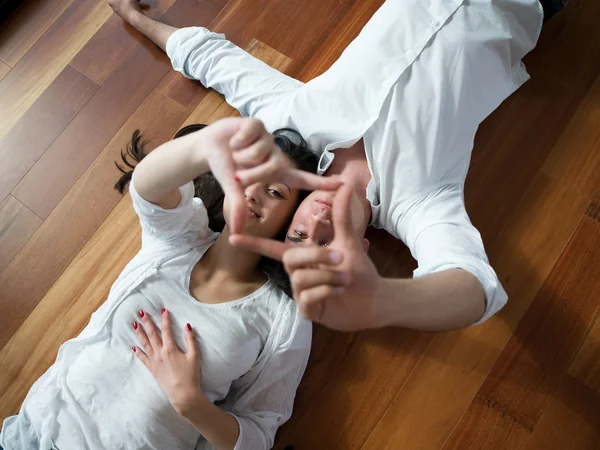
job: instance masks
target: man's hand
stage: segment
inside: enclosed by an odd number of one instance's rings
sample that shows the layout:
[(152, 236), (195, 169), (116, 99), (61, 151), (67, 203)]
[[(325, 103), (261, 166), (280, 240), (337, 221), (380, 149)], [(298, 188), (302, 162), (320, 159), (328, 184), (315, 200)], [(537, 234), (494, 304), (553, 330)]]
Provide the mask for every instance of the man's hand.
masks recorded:
[(132, 14), (143, 13), (140, 4), (139, 4), (141, 0), (108, 0), (108, 4), (113, 10), (113, 11), (125, 20), (129, 22)]
[(378, 293), (383, 281), (363, 248), (362, 237), (354, 236), (348, 211), (352, 190), (348, 185), (339, 188), (333, 203), (333, 219), (335, 238), (327, 248), (319, 247), (290, 247), (280, 242), (243, 235), (231, 235), (230, 242), (234, 245), (257, 252), (274, 259), (282, 260), (291, 280), (294, 298), (298, 305), (301, 313), (307, 318), (331, 328), (343, 331), (350, 331), (378, 327), (375, 308)]

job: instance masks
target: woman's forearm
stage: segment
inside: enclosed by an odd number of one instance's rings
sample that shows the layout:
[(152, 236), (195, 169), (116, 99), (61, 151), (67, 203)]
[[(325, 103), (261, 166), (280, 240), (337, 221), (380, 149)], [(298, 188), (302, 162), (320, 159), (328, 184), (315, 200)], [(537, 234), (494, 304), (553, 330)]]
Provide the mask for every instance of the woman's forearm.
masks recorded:
[(443, 331), (463, 328), (472, 324), (481, 318), (485, 311), (485, 295), (480, 282), (475, 276), (465, 270), (457, 269), (452, 269), (428, 275), (418, 279), (382, 279), (380, 293), (377, 297), (377, 311), (378, 321), (384, 326), (396, 326), (431, 331)]
[(224, 412), (203, 396), (200, 397), (177, 411), (187, 419), (216, 450), (233, 450), (237, 442), (239, 435), (239, 428), (237, 420), (231, 415)]
[(179, 187), (184, 185), (198, 176), (210, 170), (204, 150), (206, 146), (203, 142), (203, 133), (200, 131), (165, 143), (146, 156), (137, 166), (135, 170), (135, 189), (143, 198), (150, 202), (165, 208), (176, 208), (180, 201)]

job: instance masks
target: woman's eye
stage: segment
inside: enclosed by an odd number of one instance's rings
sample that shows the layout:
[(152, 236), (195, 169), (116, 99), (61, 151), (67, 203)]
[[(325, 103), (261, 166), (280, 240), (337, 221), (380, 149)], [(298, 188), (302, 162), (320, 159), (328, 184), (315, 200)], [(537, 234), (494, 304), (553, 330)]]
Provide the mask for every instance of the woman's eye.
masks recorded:
[(271, 189), (273, 188), (269, 189), (268, 188), (268, 192), (273, 195), (279, 198), (283, 198), (283, 196), (280, 192), (275, 189)]

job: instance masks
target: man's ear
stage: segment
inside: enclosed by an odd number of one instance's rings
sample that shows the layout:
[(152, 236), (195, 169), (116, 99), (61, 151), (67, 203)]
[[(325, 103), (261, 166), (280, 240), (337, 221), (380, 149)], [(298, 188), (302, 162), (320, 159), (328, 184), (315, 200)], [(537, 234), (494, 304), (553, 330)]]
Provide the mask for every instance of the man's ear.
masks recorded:
[(363, 248), (366, 254), (367, 253), (368, 253), (370, 246), (370, 241), (366, 238), (364, 238), (363, 241)]

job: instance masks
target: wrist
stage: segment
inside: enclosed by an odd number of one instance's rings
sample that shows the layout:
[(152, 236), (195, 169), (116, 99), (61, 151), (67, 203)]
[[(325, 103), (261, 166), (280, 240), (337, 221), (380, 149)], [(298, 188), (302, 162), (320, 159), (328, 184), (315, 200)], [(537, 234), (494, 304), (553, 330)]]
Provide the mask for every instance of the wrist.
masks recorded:
[(375, 328), (382, 328), (390, 326), (394, 326), (402, 322), (399, 316), (401, 309), (399, 303), (404, 294), (403, 292), (407, 286), (405, 284), (413, 280), (399, 279), (393, 279), (380, 277), (375, 291), (373, 316)]
[(190, 418), (192, 416), (197, 416), (208, 410), (212, 406), (214, 406), (212, 402), (210, 402), (203, 392), (200, 391), (188, 396), (183, 400), (178, 402), (174, 402), (173, 405), (178, 414), (186, 418)]

